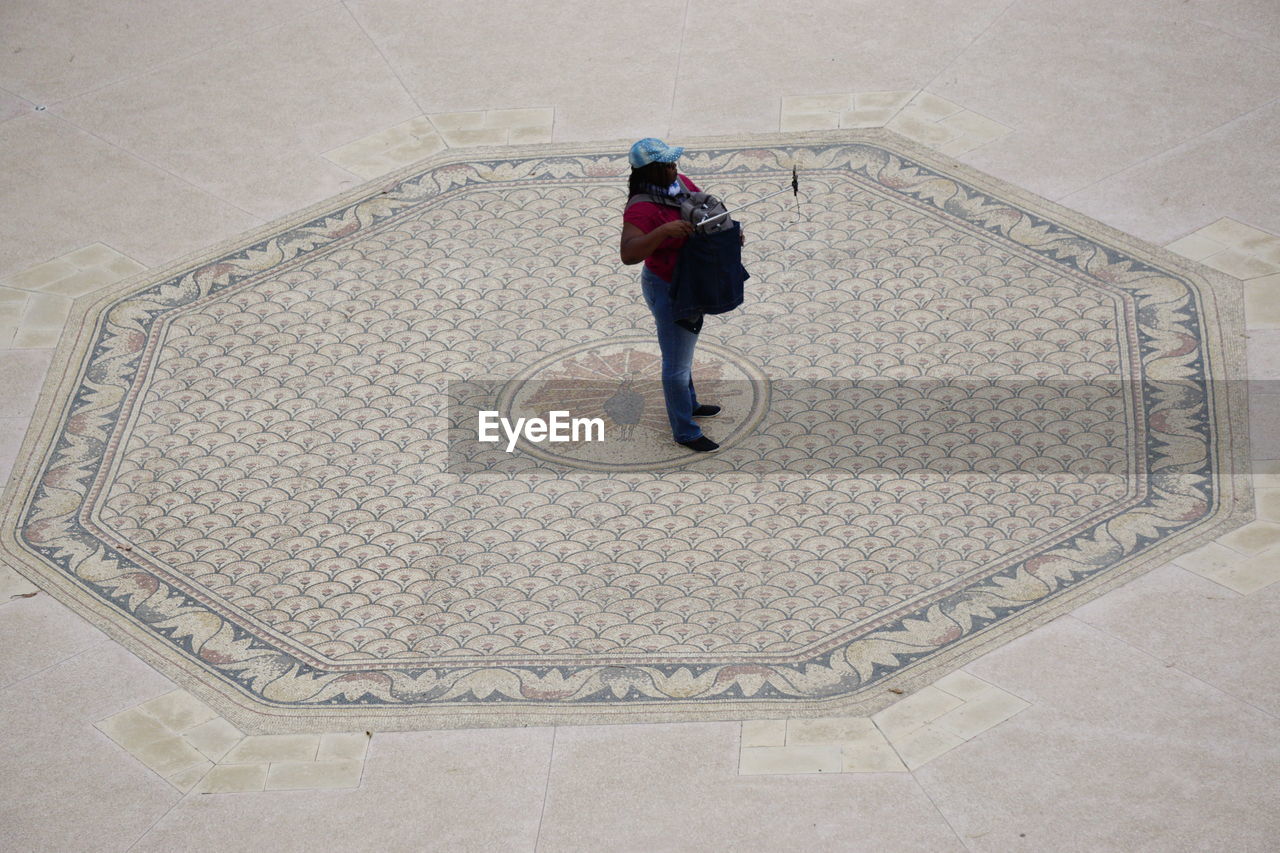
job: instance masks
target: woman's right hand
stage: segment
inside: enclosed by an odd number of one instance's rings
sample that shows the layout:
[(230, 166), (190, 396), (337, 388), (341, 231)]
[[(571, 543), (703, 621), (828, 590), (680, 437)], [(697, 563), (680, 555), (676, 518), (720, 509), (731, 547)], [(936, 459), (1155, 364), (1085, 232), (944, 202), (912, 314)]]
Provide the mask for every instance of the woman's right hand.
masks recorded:
[(694, 228), (692, 224), (682, 219), (678, 219), (659, 226), (655, 231), (662, 235), (663, 239), (679, 239), (686, 238), (694, 233)]
[(634, 223), (624, 223), (620, 244), (620, 259), (625, 264), (636, 264), (646, 259), (669, 239), (684, 239), (693, 233), (694, 227), (683, 219), (661, 224), (648, 233), (641, 231)]

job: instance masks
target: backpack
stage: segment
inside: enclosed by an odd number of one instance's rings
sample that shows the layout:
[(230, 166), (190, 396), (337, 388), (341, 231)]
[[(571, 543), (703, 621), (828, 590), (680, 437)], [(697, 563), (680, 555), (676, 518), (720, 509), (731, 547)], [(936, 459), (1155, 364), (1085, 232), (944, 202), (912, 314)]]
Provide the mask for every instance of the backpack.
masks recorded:
[[(674, 196), (661, 196), (654, 194), (637, 194), (629, 199), (626, 208), (638, 203), (647, 202), (669, 207), (679, 208), (682, 219), (694, 225), (697, 233), (706, 234), (719, 233), (733, 228), (733, 221), (728, 215), (722, 215), (714, 222), (704, 227), (701, 223), (707, 219), (727, 212), (724, 204), (719, 198), (709, 193), (701, 192), (690, 192), (686, 190)], [(683, 180), (678, 177), (682, 187), (685, 187)]]

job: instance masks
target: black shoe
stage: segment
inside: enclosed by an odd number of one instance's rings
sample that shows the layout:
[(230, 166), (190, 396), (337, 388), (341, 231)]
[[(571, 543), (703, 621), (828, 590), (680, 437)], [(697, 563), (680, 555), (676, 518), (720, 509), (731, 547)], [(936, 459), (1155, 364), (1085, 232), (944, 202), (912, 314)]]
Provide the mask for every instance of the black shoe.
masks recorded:
[(700, 404), (692, 413), (692, 417), (708, 418), (713, 417), (718, 414), (721, 410), (720, 406), (705, 404)]
[(718, 450), (720, 446), (716, 443), (708, 438), (704, 435), (690, 441), (676, 442), (696, 452), (713, 452)]

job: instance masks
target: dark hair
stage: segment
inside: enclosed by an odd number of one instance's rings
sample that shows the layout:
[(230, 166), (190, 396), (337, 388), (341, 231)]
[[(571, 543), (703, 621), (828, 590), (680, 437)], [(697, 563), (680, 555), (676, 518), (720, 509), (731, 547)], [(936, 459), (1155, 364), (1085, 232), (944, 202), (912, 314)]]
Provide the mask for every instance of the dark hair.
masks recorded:
[(653, 162), (637, 168), (632, 168), (629, 179), (628, 198), (641, 194), (651, 192), (654, 186), (665, 186), (665, 171), (670, 163)]

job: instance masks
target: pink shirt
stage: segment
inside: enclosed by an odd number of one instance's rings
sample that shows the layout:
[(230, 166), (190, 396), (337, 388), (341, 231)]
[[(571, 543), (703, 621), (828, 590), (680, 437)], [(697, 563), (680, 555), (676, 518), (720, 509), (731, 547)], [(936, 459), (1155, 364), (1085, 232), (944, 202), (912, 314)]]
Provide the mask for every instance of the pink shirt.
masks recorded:
[[(624, 222), (634, 225), (646, 234), (666, 223), (680, 219), (680, 210), (675, 207), (648, 202), (638, 202), (624, 212)], [(670, 282), (673, 278), (674, 272), (680, 249), (684, 244), (686, 238), (672, 238), (664, 241), (644, 262), (650, 270), (664, 280)], [(680, 173), (679, 177), (690, 191), (696, 192), (701, 190), (686, 176)]]

